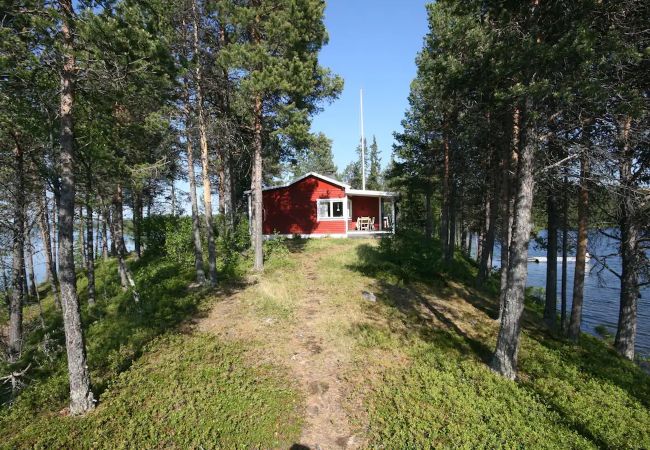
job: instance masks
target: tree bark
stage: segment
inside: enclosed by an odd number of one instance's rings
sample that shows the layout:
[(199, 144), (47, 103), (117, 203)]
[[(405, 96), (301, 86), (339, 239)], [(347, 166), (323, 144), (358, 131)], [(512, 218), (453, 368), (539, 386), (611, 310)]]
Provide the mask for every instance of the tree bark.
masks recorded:
[(639, 279), (638, 274), (640, 254), (643, 250), (639, 248), (639, 230), (635, 218), (635, 206), (633, 196), (634, 189), (632, 168), (634, 163), (634, 158), (630, 151), (628, 142), (631, 123), (631, 117), (625, 117), (620, 140), (619, 170), (621, 203), (618, 221), (621, 235), (621, 260), (622, 264), (619, 317), (616, 336), (614, 346), (619, 353), (626, 358), (632, 360), (635, 353), (635, 341), (637, 325), (637, 313), (639, 293)]
[(186, 147), (188, 170), (188, 177), (189, 181), (192, 219), (192, 221), (195, 267), (197, 282), (203, 285), (207, 284), (203, 266), (203, 255), (200, 230), (200, 222), (196, 190), (196, 177), (194, 168), (193, 147), (189, 130), (188, 119), (186, 122)]
[(108, 207), (104, 203), (103, 197), (100, 197), (101, 209), (101, 224), (102, 230), (101, 235), (102, 257), (104, 260), (108, 260), (109, 255), (108, 244), (108, 237), (107, 233), (108, 229), (109, 211)]
[[(33, 254), (33, 250), (31, 238), (31, 231), (30, 226), (26, 223), (25, 230), (25, 263), (27, 275), (27, 291), (30, 298), (35, 298), (36, 296), (37, 288), (34, 269)], [(25, 218), (27, 217), (25, 214)]]
[(514, 172), (517, 166), (519, 146), (520, 145), (521, 115), (520, 108), (516, 105), (513, 111), (512, 122), (512, 133), (510, 147), (506, 148), (503, 157), (503, 179), (501, 187), (501, 260), (500, 285), (499, 308), (498, 320), (501, 320), (505, 304), (506, 293), (508, 282), (508, 276), (510, 245), (511, 244), (515, 197), (514, 192)]
[(564, 189), (563, 187), (562, 224), (562, 265), (561, 288), (561, 315), (560, 326), (563, 334), (567, 332), (567, 292), (568, 270), (568, 191), (568, 180), (565, 174), (563, 183)]
[(85, 242), (84, 223), (83, 208), (80, 204), (78, 215), (78, 234), (79, 250), (81, 257), (82, 267), (86, 268), (86, 249)]
[(432, 214), (432, 208), (431, 201), (432, 193), (428, 189), (425, 193), (425, 203), (426, 217), (425, 236), (427, 240), (430, 240), (432, 237), (433, 219)]
[(578, 200), (578, 232), (577, 241), (573, 291), (572, 307), (568, 333), (568, 337), (573, 341), (577, 341), (580, 335), (580, 330), (582, 318), (582, 312), (584, 296), (584, 283), (586, 268), (586, 255), (588, 236), (588, 214), (589, 192), (588, 188), (589, 168), (589, 157), (585, 148), (583, 147), (581, 157), (580, 188)]
[(442, 204), (440, 228), (440, 237), (442, 253), (445, 258), (448, 253), (449, 237), (450, 188), (450, 151), (448, 137), (443, 134), (443, 168), (442, 191)]
[(203, 105), (201, 60), (200, 59), (198, 14), (196, 0), (192, 0), (193, 22), (194, 52), (196, 60), (195, 74), (196, 102), (196, 106), (201, 157), (202, 175), (204, 208), (205, 228), (207, 240), (208, 252), (208, 278), (210, 286), (215, 286), (217, 282), (216, 259), (216, 247), (214, 233), (212, 207), (212, 188), (209, 173), (209, 156), (205, 121)]
[(46, 192), (44, 189), (39, 199), (39, 212), (38, 217), (39, 221), (39, 225), (45, 258), (46, 268), (51, 289), (57, 309), (60, 309), (60, 300), (58, 282), (58, 277), (53, 259), (52, 252), (50, 226), (48, 214)]
[[(520, 147), (517, 176), (517, 188), (510, 248), (504, 307), (496, 347), (491, 364), (492, 369), (509, 379), (515, 379), (517, 372), (517, 362), (520, 339), (521, 317), (524, 307), (524, 302), (527, 273), (527, 260), (530, 235), (530, 227), (534, 188), (533, 166), (534, 158), (534, 145), (535, 139), (530, 135), (533, 131), (533, 127), (524, 116), (522, 120), (524, 132), (521, 133), (519, 146)], [(530, 97), (526, 102), (526, 107), (522, 115), (526, 116), (526, 111), (530, 110)]]
[(139, 294), (136, 288), (135, 282), (132, 274), (126, 263), (126, 248), (124, 239), (123, 216), (123, 192), (121, 184), (117, 183), (116, 190), (114, 196), (114, 209), (113, 213), (115, 233), (115, 241), (117, 250), (118, 266), (122, 290), (126, 291), (131, 288), (134, 301), (139, 303)]
[(446, 248), (445, 259), (448, 264), (453, 260), (456, 244), (456, 205), (457, 189), (455, 181), (452, 174), (450, 181), (452, 185), (451, 188), (449, 204), (449, 231), (448, 242)]
[(9, 308), (8, 353), (8, 359), (10, 363), (15, 363), (20, 358), (23, 342), (23, 315), (24, 297), (26, 289), (24, 274), (25, 270), (24, 248), (25, 230), (25, 214), (24, 195), (25, 185), (24, 162), (24, 153), (16, 135), (14, 135), (16, 142), (14, 150), (15, 191), (12, 196), (14, 209), (12, 229), (13, 233), (12, 270), (12, 289)]
[(253, 152), (253, 159), (251, 184), (252, 206), (251, 210), (252, 216), (252, 242), (254, 250), (254, 270), (259, 271), (263, 271), (263, 223), (262, 174), (262, 101), (259, 95), (254, 98), (253, 118), (254, 120)]
[(70, 391), (70, 414), (74, 415), (83, 413), (94, 408), (94, 397), (91, 390), (79, 304), (76, 288), (76, 280), (73, 241), (74, 201), (75, 190), (74, 169), (74, 139), (72, 110), (74, 101), (74, 76), (75, 72), (73, 16), (74, 12), (71, 0), (59, 0), (60, 9), (62, 14), (61, 34), (62, 38), (63, 67), (61, 73), (60, 116), (60, 175), (59, 236), (59, 270), (63, 318), (66, 344)]
[(95, 259), (93, 245), (94, 245), (93, 224), (93, 208), (92, 208), (90, 191), (91, 183), (89, 178), (87, 185), (87, 189), (85, 201), (86, 205), (86, 268), (88, 284), (87, 292), (88, 294), (88, 302), (89, 306), (94, 306), (96, 301), (95, 290), (95, 280), (94, 265)]
[(552, 184), (548, 189), (547, 200), (547, 231), (548, 235), (547, 244), (547, 262), (545, 299), (544, 320), (546, 324), (550, 329), (554, 329), (556, 325), (557, 307), (557, 265), (558, 233), (558, 223), (557, 198)]
[(134, 247), (136, 258), (140, 258), (142, 254), (141, 243), (141, 234), (142, 212), (143, 210), (142, 193), (141, 189), (134, 185), (133, 190), (133, 217)]
[(491, 258), (494, 246), (496, 234), (496, 223), (498, 207), (496, 189), (497, 191), (497, 186), (493, 185), (493, 190), (488, 194), (489, 198), (486, 207), (488, 210), (486, 213), (486, 231), (477, 278), (477, 282), (479, 286), (482, 286), (489, 277), (491, 266)]

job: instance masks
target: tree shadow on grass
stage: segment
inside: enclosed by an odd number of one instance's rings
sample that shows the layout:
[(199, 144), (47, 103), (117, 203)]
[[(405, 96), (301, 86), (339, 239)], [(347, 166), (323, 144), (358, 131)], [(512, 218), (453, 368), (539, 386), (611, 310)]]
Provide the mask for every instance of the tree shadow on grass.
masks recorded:
[[(492, 354), (492, 348), (467, 334), (451, 314), (447, 314), (441, 301), (431, 302), (413, 287), (412, 281), (425, 284), (428, 292), (441, 299), (459, 296), (490, 317), (496, 317), (497, 300), (490, 301), (489, 295), (469, 287), (467, 281), (472, 279), (471, 273), (461, 276), (450, 276), (451, 271), (443, 272), (438, 271), (439, 263), (430, 258), (434, 253), (423, 245), (408, 244), (408, 252), (398, 247), (399, 243), (394, 242), (388, 245), (358, 247), (359, 263), (348, 267), (377, 280), (380, 301), (396, 308), (407, 315), (405, 326), (410, 330), (415, 330), (426, 340), (479, 358), (483, 362), (488, 363)], [(572, 386), (581, 381), (574, 379), (576, 370), (604, 383), (620, 388), (647, 408), (650, 406), (650, 377), (634, 364), (623, 359), (604, 343), (591, 336), (583, 336), (577, 346), (556, 337), (545, 328), (538, 310), (527, 307), (522, 325), (533, 344), (550, 352), (546, 355), (540, 353), (528, 355), (531, 365), (522, 357), (520, 364), (524, 378), (520, 382), (536, 392), (578, 432), (598, 444), (605, 443), (597, 430), (590, 430), (588, 424), (575, 423), (575, 419), (562, 403), (548, 394), (535, 388), (534, 379), (538, 377), (554, 379)], [(444, 324), (445, 331), (426, 321), (427, 314)], [(584, 392), (576, 395), (587, 395), (586, 401), (591, 394)]]

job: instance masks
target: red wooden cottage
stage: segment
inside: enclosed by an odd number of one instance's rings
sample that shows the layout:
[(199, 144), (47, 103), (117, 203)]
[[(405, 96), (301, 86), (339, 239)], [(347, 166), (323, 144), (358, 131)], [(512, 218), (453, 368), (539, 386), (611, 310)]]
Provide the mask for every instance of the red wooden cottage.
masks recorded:
[[(298, 235), (302, 237), (339, 237), (343, 238), (356, 235), (373, 235), (391, 233), (395, 230), (395, 207), (396, 193), (381, 191), (352, 189), (349, 185), (326, 176), (311, 172), (286, 185), (263, 188), (263, 233), (266, 238), (275, 235), (290, 237)], [(249, 194), (249, 219), (251, 211), (251, 199)]]

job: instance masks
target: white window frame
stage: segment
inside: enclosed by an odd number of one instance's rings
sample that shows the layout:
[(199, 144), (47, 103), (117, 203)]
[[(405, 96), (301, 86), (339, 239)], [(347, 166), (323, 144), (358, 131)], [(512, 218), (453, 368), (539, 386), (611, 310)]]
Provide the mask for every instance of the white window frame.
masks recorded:
[[(340, 197), (342, 198), (337, 198), (317, 199), (317, 221), (339, 221), (346, 220), (347, 216), (347, 203), (345, 197)], [(331, 204), (336, 202), (341, 202), (343, 206), (343, 215), (340, 217), (324, 217), (320, 215), (321, 208), (321, 204), (326, 203), (330, 203), (330, 211), (333, 211)]]

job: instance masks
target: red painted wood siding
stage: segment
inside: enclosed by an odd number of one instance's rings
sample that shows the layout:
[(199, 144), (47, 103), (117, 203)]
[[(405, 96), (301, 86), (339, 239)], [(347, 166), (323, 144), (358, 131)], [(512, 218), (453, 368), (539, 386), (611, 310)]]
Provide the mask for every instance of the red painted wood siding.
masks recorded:
[(375, 197), (348, 196), (352, 203), (352, 212), (351, 219), (349, 223), (349, 230), (356, 230), (356, 222), (358, 217), (375, 217), (375, 224), (374, 226), (375, 230), (379, 230), (380, 211), (379, 210), (379, 198)]
[(344, 188), (325, 181), (313, 176), (310, 176), (292, 185), (286, 187), (263, 191), (263, 206), (264, 210), (263, 223), (263, 234), (270, 234), (276, 233), (285, 234), (345, 234), (345, 220), (337, 220), (317, 221), (317, 200), (329, 198), (344, 198), (345, 194)]

